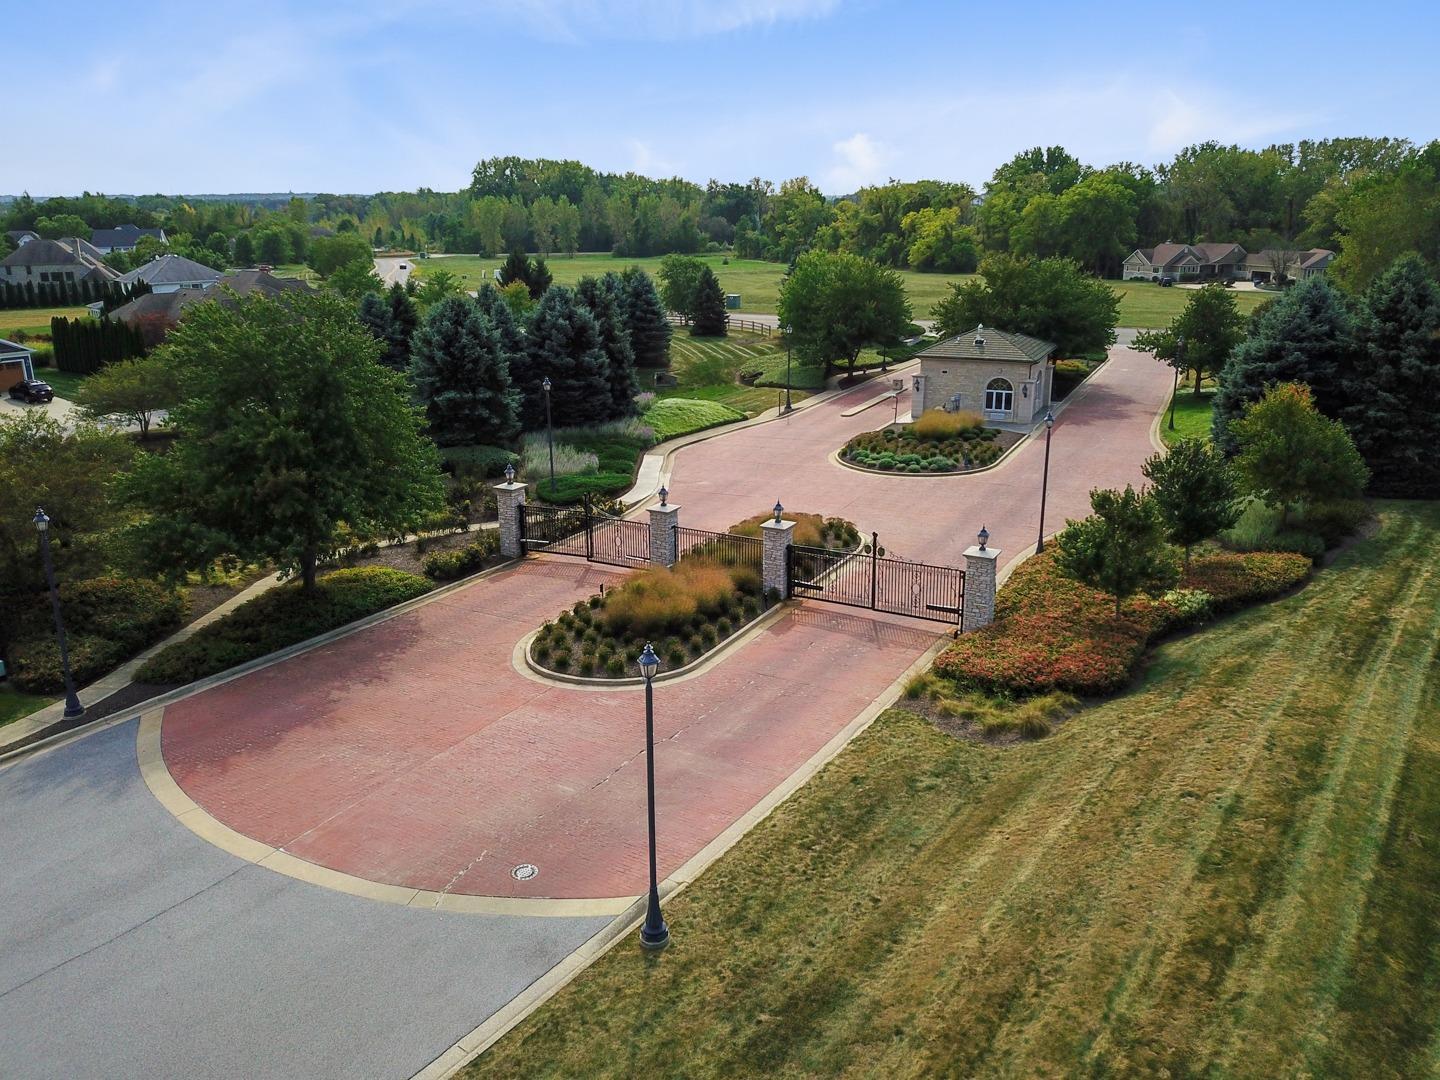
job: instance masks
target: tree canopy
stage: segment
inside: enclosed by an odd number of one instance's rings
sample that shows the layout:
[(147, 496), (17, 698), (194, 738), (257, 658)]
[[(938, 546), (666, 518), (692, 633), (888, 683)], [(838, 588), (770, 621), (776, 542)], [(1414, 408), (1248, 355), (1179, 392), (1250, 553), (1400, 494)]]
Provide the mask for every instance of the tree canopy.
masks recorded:
[(1194, 393), (1200, 394), (1203, 378), (1219, 374), (1236, 347), (1244, 340), (1246, 319), (1240, 312), (1232, 291), (1217, 283), (1212, 283), (1192, 292), (1183, 311), (1166, 328), (1141, 332), (1136, 338), (1135, 348), (1152, 352), (1156, 357), (1184, 373), (1194, 372)]
[(1115, 612), (1118, 617), (1124, 600), (1140, 591), (1152, 591), (1168, 587), (1177, 579), (1177, 568), (1166, 544), (1166, 524), (1158, 502), (1128, 485), (1123, 491), (1099, 489), (1091, 491), (1092, 515), (1079, 521), (1071, 520), (1057, 538), (1057, 563), (1063, 572), (1080, 581), (1115, 597)]
[(331, 295), (287, 292), (273, 299), (251, 295), (231, 304), (195, 304), (155, 356), (173, 367), (183, 398), (170, 414), (169, 424), (180, 436), (166, 455), (145, 456), (124, 483), (125, 496), (146, 516), (136, 527), (138, 544), (156, 568), (168, 572), (205, 566), (219, 558), (265, 561), (299, 573), (306, 587), (313, 587), (318, 563), (347, 538), (388, 536), (411, 530), (444, 505), (437, 452), (427, 437), (403, 376), (379, 364), (381, 345), (357, 319), (352, 305)]
[(1230, 426), (1238, 450), (1234, 465), (1247, 491), (1282, 511), (1282, 521), (1298, 503), (1312, 504), (1359, 497), (1369, 479), (1367, 467), (1343, 425), (1322, 415), (1316, 408), (1309, 388), (1300, 383), (1284, 383), (1268, 387), (1261, 399), (1248, 405), (1243, 415)]
[(844, 363), (852, 375), (859, 353), (865, 346), (888, 347), (902, 338), (910, 324), (911, 309), (898, 273), (857, 255), (816, 251), (801, 255), (782, 285), (778, 305), (780, 324), (789, 328), (797, 352), (810, 363), (832, 366)]
[(980, 264), (980, 279), (956, 284), (932, 311), (941, 336), (955, 336), (981, 324), (1026, 334), (1054, 343), (1061, 356), (1074, 356), (1105, 348), (1114, 343), (1120, 297), (1103, 281), (1087, 274), (1072, 260), (1057, 257), (1038, 259), (1006, 255), (990, 255)]
[(413, 339), (411, 372), (418, 396), (425, 410), (431, 434), (440, 447), (473, 444), (505, 445), (518, 433), (519, 394), (511, 388), (510, 357), (504, 335), (476, 303), (464, 297), (449, 297), (430, 308)]
[(526, 331), (524, 361), (512, 366), (512, 380), (522, 396), (521, 417), (525, 430), (542, 429), (546, 422), (543, 382), (548, 377), (551, 381), (551, 405), (553, 424), (559, 427), (582, 426), (612, 419), (616, 414), (609, 373), (609, 365), (599, 325), (590, 311), (576, 301), (574, 291), (557, 285), (547, 291), (532, 314)]

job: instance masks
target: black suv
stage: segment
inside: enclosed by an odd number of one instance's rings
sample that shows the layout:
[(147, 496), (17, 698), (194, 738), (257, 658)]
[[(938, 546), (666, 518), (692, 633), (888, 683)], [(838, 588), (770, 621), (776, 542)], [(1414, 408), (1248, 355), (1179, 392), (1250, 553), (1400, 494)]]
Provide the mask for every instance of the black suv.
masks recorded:
[(11, 386), (9, 392), (10, 397), (33, 404), (52, 402), (54, 396), (54, 391), (48, 383), (39, 380), (25, 379)]

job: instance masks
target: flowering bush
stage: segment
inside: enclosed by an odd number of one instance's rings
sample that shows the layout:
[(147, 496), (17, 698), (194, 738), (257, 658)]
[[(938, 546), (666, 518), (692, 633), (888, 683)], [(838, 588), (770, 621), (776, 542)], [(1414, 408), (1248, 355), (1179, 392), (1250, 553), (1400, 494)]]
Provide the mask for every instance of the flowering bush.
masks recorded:
[(996, 441), (997, 431), (963, 423), (950, 425), (927, 435), (919, 433), (922, 423), (937, 415), (948, 422), (964, 418), (966, 414), (948, 414), (932, 409), (912, 424), (861, 433), (851, 438), (841, 452), (842, 459), (861, 466), (887, 471), (918, 473), (963, 471), (991, 464), (1004, 452)]
[(1053, 547), (1021, 565), (998, 595), (995, 623), (960, 638), (935, 660), (934, 669), (940, 674), (987, 691), (1029, 694), (1059, 689), (1088, 696), (1114, 692), (1128, 683), (1148, 644), (1166, 633), (1201, 620), (1203, 611), (1224, 612), (1284, 592), (1307, 579), (1310, 560), (1294, 553), (1227, 553), (1196, 557), (1177, 589), (1160, 598), (1134, 596), (1115, 614), (1113, 597), (1073, 581), (1058, 570)]

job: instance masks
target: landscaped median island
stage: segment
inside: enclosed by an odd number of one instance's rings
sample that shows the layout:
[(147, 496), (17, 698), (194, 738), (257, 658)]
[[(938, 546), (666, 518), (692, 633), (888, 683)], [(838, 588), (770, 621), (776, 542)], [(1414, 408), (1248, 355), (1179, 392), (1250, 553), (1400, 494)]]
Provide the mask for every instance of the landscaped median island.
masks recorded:
[[(581, 601), (541, 627), (528, 646), (528, 661), (536, 670), (562, 676), (602, 679), (635, 679), (637, 661), (646, 643), (651, 641), (669, 673), (697, 662), (752, 623), (782, 599), (776, 592), (764, 593), (762, 581), (760, 526), (770, 515), (758, 515), (736, 524), (725, 534), (685, 533), (692, 546), (683, 549), (675, 567), (641, 570), (617, 586)], [(796, 544), (857, 547), (859, 532), (849, 521), (812, 514), (786, 514), (796, 522), (792, 535)]]
[(926, 473), (956, 473), (980, 469), (995, 463), (1009, 449), (1021, 440), (1020, 434), (985, 427), (983, 418), (977, 413), (930, 410), (911, 423), (891, 425), (876, 431), (865, 432), (852, 437), (841, 451), (841, 460), (856, 466), (879, 471), (915, 474)]

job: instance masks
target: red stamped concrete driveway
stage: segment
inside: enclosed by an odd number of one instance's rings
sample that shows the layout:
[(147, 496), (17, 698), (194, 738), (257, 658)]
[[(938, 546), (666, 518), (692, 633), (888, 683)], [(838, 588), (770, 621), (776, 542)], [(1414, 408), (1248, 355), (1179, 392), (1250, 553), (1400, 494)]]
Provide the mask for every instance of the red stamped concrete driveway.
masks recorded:
[[(517, 673), (511, 661), (514, 644), (546, 618), (621, 576), (579, 561), (554, 557), (525, 563), (348, 637), (169, 706), (162, 729), (163, 756), (173, 778), (206, 812), (238, 832), (311, 862), (373, 881), (439, 892), (486, 896), (605, 898), (639, 895), (647, 881), (643, 690), (592, 692), (539, 683)], [(752, 807), (821, 748), (935, 641), (935, 631), (830, 610), (791, 612), (700, 677), (656, 684), (657, 774), (660, 872), (672, 872)], [(539, 876), (521, 883), (509, 872), (522, 862), (539, 866)]]
[[(957, 565), (983, 523), (1007, 563), (1037, 541), (1044, 437), (1030, 441), (994, 469), (968, 476), (937, 477), (870, 474), (841, 466), (829, 456), (855, 434), (887, 425), (894, 414), (889, 401), (847, 418), (840, 414), (884, 390), (872, 382), (826, 403), (779, 420), (687, 446), (674, 454), (668, 483), (671, 501), (680, 504), (683, 525), (716, 530), (773, 506), (777, 499), (790, 510), (848, 517), (864, 532), (878, 531), (888, 553), (917, 561)], [(1057, 532), (1067, 518), (1088, 515), (1091, 488), (1143, 483), (1140, 465), (1154, 450), (1149, 435), (1153, 419), (1169, 398), (1172, 370), (1145, 354), (1119, 346), (1059, 415), (1052, 433), (1052, 456), (1046, 516), (1046, 533)], [(901, 395), (900, 412), (909, 408), (909, 390)]]
[[(363, 631), (169, 706), (162, 729), (163, 760), (182, 789), (212, 816), (236, 831), (310, 862), (373, 881), (438, 892), (505, 897), (607, 898), (637, 895), (646, 884), (642, 691), (586, 691), (535, 682), (512, 667), (513, 646), (535, 627), (618, 573), (555, 557), (524, 563)], [(933, 643), (939, 629), (816, 604), (796, 607), (714, 667), (695, 678), (656, 685), (660, 870), (669, 874), (762, 800), (860, 713)], [(983, 521), (1008, 562), (1035, 541), (1044, 440), (1030, 442), (995, 470), (969, 477), (915, 478), (864, 474), (838, 465), (829, 456), (852, 433), (885, 424), (892, 409), (882, 406), (845, 419), (840, 412), (877, 392), (871, 385), (796, 415), (685, 447), (671, 461), (671, 484), (684, 524), (717, 530), (774, 504), (848, 517), (907, 559), (956, 564)], [(1054, 428), (1048, 526), (1086, 513), (1090, 488), (1140, 482), (1152, 422), (1170, 387), (1169, 369), (1130, 349), (1120, 349), (1065, 410)], [(539, 876), (521, 883), (509, 871), (522, 862), (539, 866)]]

